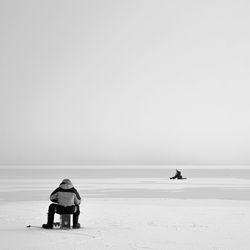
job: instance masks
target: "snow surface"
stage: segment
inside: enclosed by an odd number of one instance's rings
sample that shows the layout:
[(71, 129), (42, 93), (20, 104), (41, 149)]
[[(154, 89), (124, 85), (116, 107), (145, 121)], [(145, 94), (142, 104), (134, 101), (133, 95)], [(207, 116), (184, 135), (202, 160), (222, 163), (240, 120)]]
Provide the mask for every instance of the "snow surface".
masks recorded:
[[(250, 203), (249, 199), (250, 183), (250, 170), (233, 170), (229, 170), (225, 173), (217, 172), (217, 179), (213, 174), (215, 170), (211, 169), (198, 172), (194, 169), (190, 171), (183, 171), (184, 176), (188, 174), (188, 179), (180, 181), (168, 180), (168, 175), (174, 174), (174, 170), (166, 170), (164, 177), (162, 171), (154, 170), (154, 173), (141, 170), (136, 172), (132, 169), (114, 174), (111, 170), (106, 170), (105, 175), (97, 170), (93, 173), (77, 170), (75, 174), (70, 170), (65, 169), (63, 175), (68, 174), (81, 194), (83, 199), (81, 206), (80, 224), (84, 227), (78, 230), (47, 230), (35, 227), (26, 228), (27, 225), (39, 226), (46, 221), (46, 215), (49, 202), (48, 197), (51, 191), (56, 188), (61, 177), (51, 172), (46, 175), (41, 168), (33, 172), (29, 169), (23, 169), (21, 175), (16, 169), (0, 171), (0, 250), (32, 250), (49, 249), (72, 250), (84, 249), (89, 250), (145, 250), (149, 249), (158, 250), (194, 249), (229, 250), (250, 250), (250, 239), (248, 235), (250, 231)], [(60, 216), (56, 215), (55, 221), (59, 220)]]

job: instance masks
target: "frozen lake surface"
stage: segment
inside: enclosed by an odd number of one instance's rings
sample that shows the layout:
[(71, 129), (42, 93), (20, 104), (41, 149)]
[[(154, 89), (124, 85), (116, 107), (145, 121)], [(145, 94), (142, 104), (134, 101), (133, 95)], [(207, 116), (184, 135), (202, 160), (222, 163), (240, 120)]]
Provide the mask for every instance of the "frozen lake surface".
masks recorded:
[(40, 167), (36, 169), (32, 168), (0, 168), (0, 201), (5, 201), (48, 200), (48, 196), (53, 189), (65, 178), (70, 178), (83, 197), (87, 197), (91, 198), (96, 197), (113, 197), (120, 198), (124, 197), (137, 198), (152, 198), (191, 199), (216, 199), (239, 200), (248, 200), (250, 192), (250, 169), (187, 169), (182, 170), (183, 176), (188, 178), (185, 180), (170, 180), (169, 177), (175, 174), (175, 169), (163, 168), (117, 168), (92, 168), (48, 168), (44, 169)]
[[(187, 180), (172, 180), (168, 178), (176, 173), (174, 168), (119, 168), (96, 168), (90, 169), (77, 167), (77, 168), (58, 167), (52, 168), (20, 168), (0, 168), (0, 250), (60, 250), (143, 250), (147, 249), (162, 250), (250, 250), (249, 226), (250, 216), (250, 171), (247, 167), (239, 169), (234, 168), (215, 169), (183, 168), (182, 174)], [(47, 207), (50, 203), (49, 198), (50, 193), (57, 187), (63, 178), (70, 178), (75, 186), (79, 191), (83, 199), (81, 206), (80, 224), (84, 227), (79, 230), (46, 230), (39, 228), (25, 228), (29, 224), (40, 227), (46, 220)], [(54, 220), (58, 221), (58, 214)]]

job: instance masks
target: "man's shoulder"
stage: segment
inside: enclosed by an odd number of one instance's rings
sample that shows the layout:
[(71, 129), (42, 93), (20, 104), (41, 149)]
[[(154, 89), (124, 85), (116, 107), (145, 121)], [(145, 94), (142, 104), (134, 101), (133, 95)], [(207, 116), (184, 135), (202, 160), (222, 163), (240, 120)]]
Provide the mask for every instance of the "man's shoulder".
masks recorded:
[(71, 189), (74, 193), (78, 193), (77, 189), (74, 187), (71, 188)]
[(61, 187), (59, 187), (53, 191), (52, 194), (60, 192), (73, 193), (77, 195), (77, 197), (81, 197), (80, 196), (76, 188), (74, 187), (70, 187), (72, 188), (65, 189)]
[(66, 189), (65, 187), (65, 189), (61, 187), (57, 188), (56, 190), (63, 192), (74, 192), (74, 193), (79, 191), (75, 190), (77, 189), (73, 187), (69, 188)]

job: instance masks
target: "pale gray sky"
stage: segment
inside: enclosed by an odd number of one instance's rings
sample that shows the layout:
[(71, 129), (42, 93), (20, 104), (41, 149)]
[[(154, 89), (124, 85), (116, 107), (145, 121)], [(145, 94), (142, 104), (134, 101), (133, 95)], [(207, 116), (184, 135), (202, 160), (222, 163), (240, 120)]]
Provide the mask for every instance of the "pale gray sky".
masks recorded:
[(0, 130), (0, 164), (250, 164), (250, 100), (249, 96), (250, 88), (250, 1), (230, 0), (171, 0), (113, 1), (91, 0), (87, 1), (43, 0), (0, 0), (0, 113), (1, 117)]

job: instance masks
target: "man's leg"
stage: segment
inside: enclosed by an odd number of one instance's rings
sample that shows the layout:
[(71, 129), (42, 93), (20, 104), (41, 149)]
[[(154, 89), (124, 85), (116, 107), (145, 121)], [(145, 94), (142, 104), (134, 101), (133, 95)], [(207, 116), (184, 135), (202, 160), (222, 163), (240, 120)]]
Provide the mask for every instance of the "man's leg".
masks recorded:
[(78, 223), (78, 221), (80, 213), (80, 209), (79, 205), (76, 205), (75, 208), (75, 213), (73, 215), (73, 228), (80, 228), (80, 223)]
[(53, 228), (54, 216), (56, 210), (57, 204), (52, 203), (49, 207), (48, 211), (47, 224), (43, 224), (42, 227), (47, 229), (51, 229)]

